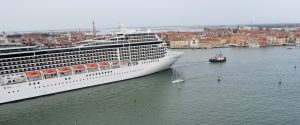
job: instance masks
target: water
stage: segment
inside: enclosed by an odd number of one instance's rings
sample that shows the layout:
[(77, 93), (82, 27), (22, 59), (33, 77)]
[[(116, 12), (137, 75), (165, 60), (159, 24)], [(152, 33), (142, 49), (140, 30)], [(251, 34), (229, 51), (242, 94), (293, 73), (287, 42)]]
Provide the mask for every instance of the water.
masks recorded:
[[(184, 76), (185, 80), (183, 84), (179, 85), (171, 83), (172, 69), (143, 77), (125, 81), (74, 91), (8, 104), (0, 105), (0, 125), (111, 125), (215, 125), (267, 125), (300, 124), (300, 49), (296, 48), (289, 50), (284, 47), (277, 47), (275, 48), (233, 48), (221, 49), (228, 59), (226, 63), (220, 64), (212, 64), (208, 63), (208, 59), (216, 54), (220, 49), (200, 50), (178, 50), (185, 52), (184, 56), (176, 63), (176, 69), (180, 75)], [(217, 80), (218, 76), (222, 79), (218, 84)], [(282, 79), (282, 84), (277, 83)], [(297, 65), (297, 69), (293, 68)]]

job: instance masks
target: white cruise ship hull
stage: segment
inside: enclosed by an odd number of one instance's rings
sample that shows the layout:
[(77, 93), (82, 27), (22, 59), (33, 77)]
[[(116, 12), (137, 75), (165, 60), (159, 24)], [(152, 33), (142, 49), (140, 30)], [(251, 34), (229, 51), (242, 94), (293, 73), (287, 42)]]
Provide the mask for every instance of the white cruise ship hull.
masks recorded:
[(139, 65), (122, 67), (114, 69), (103, 70), (99, 71), (86, 73), (55, 78), (47, 79), (36, 81), (28, 82), (24, 83), (1, 86), (0, 97), (0, 104), (15, 101), (36, 97), (46, 95), (58, 93), (77, 89), (94, 86), (114, 82), (134, 78), (144, 76), (170, 68), (171, 65), (175, 63), (182, 54), (177, 52), (168, 52), (165, 57), (159, 59), (139, 61)]

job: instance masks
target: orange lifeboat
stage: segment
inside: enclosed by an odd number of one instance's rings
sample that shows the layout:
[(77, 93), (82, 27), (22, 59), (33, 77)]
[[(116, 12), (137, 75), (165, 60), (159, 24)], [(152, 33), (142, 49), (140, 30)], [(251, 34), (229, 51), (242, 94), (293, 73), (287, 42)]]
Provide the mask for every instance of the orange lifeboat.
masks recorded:
[(47, 74), (53, 74), (57, 72), (55, 69), (47, 69), (42, 71), (44, 72), (42, 73)]
[(109, 66), (109, 62), (105, 61), (103, 62), (98, 63), (100, 64), (100, 68), (107, 68)]
[(28, 71), (27, 73), (26, 71), (26, 76), (29, 77), (40, 76), (40, 72), (38, 71)]
[(71, 67), (74, 69), (77, 70), (85, 69), (84, 65), (76, 65)]
[(91, 64), (86, 64), (87, 68), (93, 68), (97, 67), (97, 64), (93, 63), (89, 63)]
[(59, 72), (66, 72), (71, 71), (71, 68), (69, 67), (61, 67), (63, 68), (58, 68)]

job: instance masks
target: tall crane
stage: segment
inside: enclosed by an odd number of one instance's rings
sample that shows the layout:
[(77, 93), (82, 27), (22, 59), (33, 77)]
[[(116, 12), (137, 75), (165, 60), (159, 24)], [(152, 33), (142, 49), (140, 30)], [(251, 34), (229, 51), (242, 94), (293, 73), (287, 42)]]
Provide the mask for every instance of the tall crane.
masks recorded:
[(238, 27), (234, 29), (233, 28), (233, 33), (237, 33), (240, 27), (238, 24)]

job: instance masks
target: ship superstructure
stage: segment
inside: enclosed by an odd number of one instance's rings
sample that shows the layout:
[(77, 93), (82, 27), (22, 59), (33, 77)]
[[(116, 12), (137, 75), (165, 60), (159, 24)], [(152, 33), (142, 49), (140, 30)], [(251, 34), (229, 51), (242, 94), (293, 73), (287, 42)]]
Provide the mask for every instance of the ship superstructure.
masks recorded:
[(163, 43), (155, 33), (150, 32), (133, 30), (131, 31), (122, 29), (121, 32), (113, 33), (107, 40), (90, 40), (84, 41), (75, 46), (62, 48), (40, 49), (35, 46), (14, 47), (4, 48), (0, 48), (0, 103), (9, 102), (29, 98), (66, 91), (92, 86), (118, 81), (142, 76), (157, 72), (168, 68), (183, 54), (176, 52), (172, 52), (167, 49), (166, 43)]

